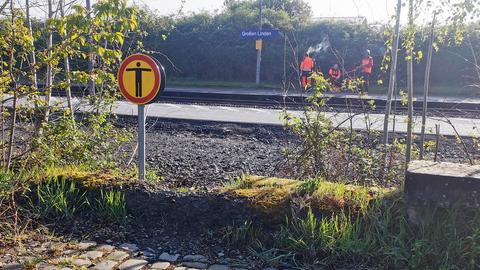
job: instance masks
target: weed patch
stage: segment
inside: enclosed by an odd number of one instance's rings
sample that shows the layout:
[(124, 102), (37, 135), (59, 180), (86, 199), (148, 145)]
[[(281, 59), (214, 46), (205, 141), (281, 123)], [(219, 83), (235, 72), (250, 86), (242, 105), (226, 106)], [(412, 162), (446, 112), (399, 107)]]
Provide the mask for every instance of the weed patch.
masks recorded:
[(124, 221), (127, 217), (127, 212), (125, 195), (121, 192), (112, 190), (106, 191), (101, 190), (99, 199), (96, 199), (96, 204), (94, 208), (95, 212), (99, 217), (108, 221)]
[(257, 244), (261, 235), (261, 231), (253, 225), (252, 221), (246, 221), (239, 226), (229, 226), (225, 228), (223, 234), (222, 241), (230, 247), (246, 247), (251, 246)]
[[(298, 181), (256, 177), (248, 177), (250, 188), (227, 190), (230, 194), (250, 198), (251, 203), (257, 207), (263, 207), (272, 217), (271, 222), (277, 222), (274, 218), (280, 214), (283, 220), (274, 232), (264, 236), (262, 243), (249, 244), (255, 256), (264, 261), (266, 265), (281, 266), (285, 264), (293, 265), (301, 269), (331, 269), (335, 268), (360, 269), (478, 269), (480, 265), (480, 212), (476, 209), (466, 209), (458, 207), (447, 209), (434, 209), (425, 217), (421, 226), (408, 222), (401, 190), (364, 187), (323, 181)], [(241, 231), (233, 235), (242, 235)]]
[(53, 177), (45, 182), (38, 185), (36, 191), (36, 202), (31, 204), (33, 207), (41, 216), (51, 218), (70, 217), (90, 204), (86, 195), (86, 191), (82, 191), (74, 181), (68, 181), (64, 178)]
[(38, 183), (36, 187), (36, 192), (30, 196), (30, 203), (31, 209), (41, 217), (53, 219), (71, 218), (75, 215), (83, 213), (90, 213), (102, 220), (113, 222), (119, 222), (124, 221), (127, 217), (126, 199), (123, 192), (116, 190), (109, 190), (88, 188), (84, 186), (84, 182), (75, 178), (55, 177), (50, 177), (48, 180)]

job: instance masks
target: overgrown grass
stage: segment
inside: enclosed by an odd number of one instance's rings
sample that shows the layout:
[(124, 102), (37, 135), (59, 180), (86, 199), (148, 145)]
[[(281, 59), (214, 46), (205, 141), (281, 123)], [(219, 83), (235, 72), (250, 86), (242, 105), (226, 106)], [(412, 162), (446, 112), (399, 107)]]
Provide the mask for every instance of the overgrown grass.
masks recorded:
[(98, 216), (108, 221), (122, 221), (126, 220), (127, 216), (127, 210), (126, 203), (125, 194), (119, 191), (112, 190), (106, 191), (100, 190), (100, 197), (96, 200), (96, 204), (94, 209)]
[[(431, 209), (423, 218), (421, 225), (415, 225), (406, 219), (406, 211), (401, 190), (378, 189), (314, 180), (305, 182), (288, 180), (249, 177), (245, 180), (250, 182), (252, 187), (227, 191), (233, 194), (255, 198), (252, 203), (266, 205), (265, 198), (257, 199), (267, 190), (271, 197), (282, 196), (283, 200), (271, 200), (264, 211), (271, 211), (272, 215), (278, 215), (275, 204), (285, 207), (290, 206), (293, 211), (285, 213), (284, 220), (277, 231), (270, 235), (268, 240), (259, 247), (256, 243), (251, 246), (256, 256), (265, 261), (266, 265), (279, 266), (286, 263), (302, 269), (336, 269), (340, 268), (351, 269), (480, 269), (480, 211), (476, 209), (467, 209), (459, 207)], [(300, 189), (309, 193), (298, 192)]]
[(127, 170), (113, 169), (98, 171), (92, 170), (85, 166), (47, 166), (35, 174), (34, 178), (37, 182), (50, 177), (55, 177), (73, 179), (83, 187), (88, 188), (99, 188), (107, 186), (119, 186), (135, 182), (137, 178), (135, 170)]
[(104, 190), (104, 188), (94, 189), (89, 189), (83, 184), (82, 180), (57, 176), (52, 176), (48, 180), (39, 182), (36, 187), (36, 192), (30, 195), (30, 203), (31, 209), (41, 217), (53, 219), (71, 218), (77, 214), (90, 213), (102, 220), (113, 222), (123, 222), (127, 217), (126, 199), (123, 192), (115, 190)]
[(382, 199), (368, 206), (368, 211), (362, 214), (352, 214), (345, 212), (336, 213), (330, 216), (316, 217), (310, 209), (305, 216), (295, 216), (284, 224), (281, 230), (274, 238), (274, 248), (290, 254), (287, 262), (298, 262), (301, 267), (310, 268), (314, 266), (329, 267), (342, 267), (388, 269), (478, 269), (480, 265), (480, 241), (479, 234), (480, 216), (476, 213), (459, 208), (447, 211), (439, 210), (425, 216), (423, 224), (419, 226), (409, 223), (404, 214), (405, 210), (401, 197), (397, 193), (394, 197)]
[(74, 181), (68, 181), (64, 178), (51, 177), (51, 178), (37, 186), (36, 195), (36, 202), (32, 204), (41, 216), (52, 218), (63, 217), (70, 217), (90, 204), (86, 195), (86, 191), (82, 191)]

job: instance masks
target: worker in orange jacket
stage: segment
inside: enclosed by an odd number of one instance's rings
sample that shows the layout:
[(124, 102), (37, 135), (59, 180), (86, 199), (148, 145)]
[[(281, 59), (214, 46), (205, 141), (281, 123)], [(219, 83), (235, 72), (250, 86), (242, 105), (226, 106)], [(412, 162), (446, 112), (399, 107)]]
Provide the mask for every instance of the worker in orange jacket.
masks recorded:
[(362, 91), (367, 92), (368, 92), (370, 85), (370, 81), (373, 68), (373, 59), (370, 55), (370, 50), (366, 50), (362, 59), (360, 69), (361, 67), (361, 79), (363, 80), (362, 87)]
[(339, 68), (338, 64), (335, 64), (329, 71), (329, 77), (332, 84), (336, 87), (340, 87), (342, 83), (341, 81), (342, 73), (340, 69)]
[(300, 65), (301, 79), (301, 84), (303, 89), (307, 88), (309, 81), (308, 77), (310, 77), (315, 67), (315, 63), (308, 53), (306, 53)]

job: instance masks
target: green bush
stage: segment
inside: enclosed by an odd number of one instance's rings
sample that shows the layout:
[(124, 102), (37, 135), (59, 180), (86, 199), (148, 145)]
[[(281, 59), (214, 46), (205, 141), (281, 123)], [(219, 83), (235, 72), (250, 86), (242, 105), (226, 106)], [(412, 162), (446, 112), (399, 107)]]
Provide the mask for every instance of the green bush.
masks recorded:
[(59, 118), (58, 121), (48, 123), (44, 127), (43, 134), (37, 142), (35, 150), (32, 154), (32, 159), (38, 167), (55, 166), (78, 165), (86, 166), (93, 169), (116, 168), (122, 157), (119, 150), (124, 143), (130, 141), (132, 135), (125, 129), (115, 127), (107, 114), (87, 115), (84, 122), (74, 124), (69, 116), (65, 115)]
[[(289, 163), (299, 178), (316, 178), (321, 177), (329, 181), (365, 184), (372, 185), (389, 185), (392, 181), (399, 182), (404, 172), (404, 155), (401, 151), (404, 144), (397, 142), (386, 148), (377, 142), (382, 133), (370, 129), (371, 120), (368, 109), (375, 104), (364, 103), (364, 115), (362, 120), (368, 128), (365, 132), (358, 132), (351, 127), (346, 129), (332, 122), (332, 118), (326, 112), (328, 108), (324, 94), (329, 88), (329, 84), (322, 75), (315, 75), (316, 86), (308, 100), (308, 104), (301, 115), (284, 112), (282, 118), (284, 128), (298, 137), (298, 146), (285, 152)], [(385, 156), (390, 161), (385, 165)], [(346, 119), (343, 124), (347, 124), (350, 119)]]
[(13, 192), (15, 188), (15, 174), (9, 171), (0, 170), (0, 201), (4, 199), (10, 199), (8, 198), (11, 194), (11, 192)]

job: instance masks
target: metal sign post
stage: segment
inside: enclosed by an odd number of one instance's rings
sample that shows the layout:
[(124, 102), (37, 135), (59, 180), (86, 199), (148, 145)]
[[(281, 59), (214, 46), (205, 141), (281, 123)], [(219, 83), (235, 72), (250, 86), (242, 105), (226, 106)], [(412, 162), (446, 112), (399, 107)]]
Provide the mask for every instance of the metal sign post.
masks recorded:
[(130, 102), (138, 105), (138, 165), (138, 177), (140, 181), (145, 181), (145, 175), (146, 165), (145, 161), (146, 157), (145, 150), (145, 122), (146, 118), (145, 111), (145, 105), (154, 102), (158, 97), (160, 93), (164, 90), (166, 82), (166, 75), (164, 69), (160, 63), (147, 55), (141, 54), (135, 54), (126, 58), (122, 63), (119, 69), (117, 78), (119, 87), (122, 95)]
[[(256, 73), (256, 85), (260, 85), (260, 80), (261, 70), (260, 72), (261, 67), (262, 49), (262, 39), (260, 39), (260, 47), (261, 48), (257, 49), (257, 54)], [(262, 24), (263, 26), (262, 19), (262, 10), (263, 2), (264, 1), (260, 0), (260, 8), (259, 12), (260, 22), (259, 28), (261, 32), (262, 30)]]
[[(257, 41), (257, 54), (256, 71), (256, 85), (259, 85), (260, 83), (260, 75), (261, 67), (262, 49), (262, 39), (258, 40)], [(259, 47), (258, 45), (259, 43)]]
[(261, 81), (261, 69), (263, 40), (268, 39), (272, 39), (276, 38), (280, 35), (280, 31), (277, 29), (262, 29), (262, 24), (260, 24), (259, 30), (247, 30), (241, 31), (240, 36), (243, 39), (255, 39), (255, 47), (257, 51), (256, 70), (256, 84), (259, 85)]
[(145, 105), (138, 105), (138, 174), (139, 180), (144, 181), (145, 179), (145, 167), (146, 169), (145, 162)]

